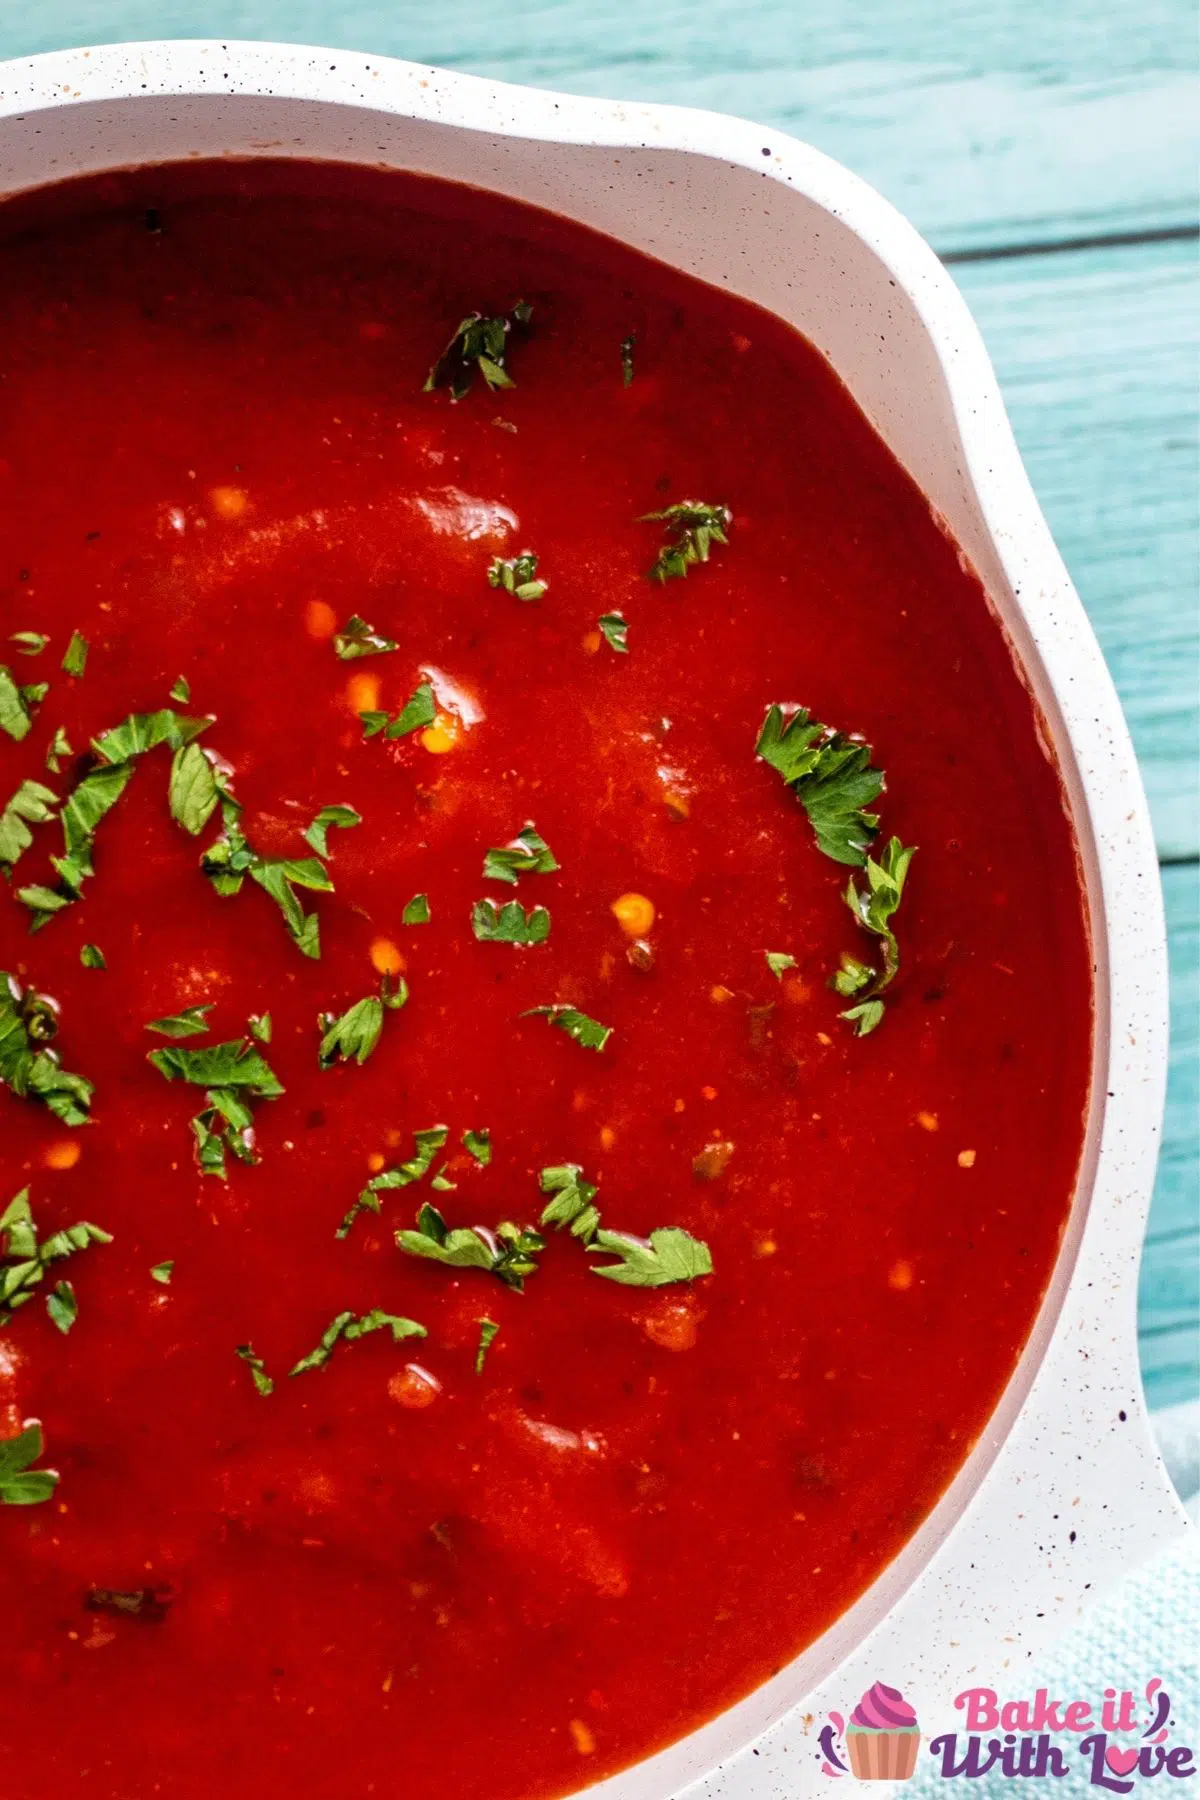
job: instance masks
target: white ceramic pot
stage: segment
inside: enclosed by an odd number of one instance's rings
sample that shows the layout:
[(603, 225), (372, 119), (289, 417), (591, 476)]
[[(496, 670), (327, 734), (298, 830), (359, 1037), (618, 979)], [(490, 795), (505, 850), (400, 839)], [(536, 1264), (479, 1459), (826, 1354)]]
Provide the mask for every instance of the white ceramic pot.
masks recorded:
[(698, 1777), (709, 1800), (789, 1800), (822, 1789), (812, 1715), (849, 1707), (876, 1678), (900, 1687), (928, 1726), (954, 1728), (953, 1695), (980, 1683), (1020, 1696), (1025, 1660), (1120, 1574), (1184, 1527), (1184, 1517), (1152, 1445), (1143, 1405), (1135, 1338), (1136, 1275), (1157, 1150), (1166, 1062), (1165, 949), (1153, 839), (1131, 744), (1099, 647), (1032, 495), (980, 337), (952, 280), (917, 233), (873, 190), (824, 155), (771, 129), (711, 113), (582, 99), (502, 85), (405, 63), (293, 46), (178, 42), (73, 51), (0, 65), (0, 190), (11, 192), (85, 172), (204, 155), (304, 156), (417, 170), (505, 193), (583, 222), (719, 287), (751, 299), (798, 327), (828, 358), (979, 574), (1049, 728), (1074, 815), (1094, 930), (1097, 1025), (1086, 1148), (1071, 1217), (1040, 1316), (992, 1420), (933, 1514), (864, 1596), (804, 1655), (723, 1715), (661, 1754), (589, 1791), (604, 1800), (667, 1800)]

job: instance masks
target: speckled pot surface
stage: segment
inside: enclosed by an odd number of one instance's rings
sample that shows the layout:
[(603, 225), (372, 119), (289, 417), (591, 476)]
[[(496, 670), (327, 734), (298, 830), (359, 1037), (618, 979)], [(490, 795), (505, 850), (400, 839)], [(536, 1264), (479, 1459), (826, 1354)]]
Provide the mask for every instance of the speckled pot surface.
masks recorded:
[(952, 280), (917, 233), (875, 191), (813, 149), (768, 129), (711, 113), (557, 96), (394, 61), (292, 46), (179, 42), (79, 50), (0, 65), (0, 191), (11, 192), (86, 171), (200, 155), (313, 156), (420, 170), (503, 192), (575, 218), (791, 320), (831, 361), (979, 573), (1047, 723), (1075, 819), (1093, 924), (1097, 1001), (1096, 1043), (1086, 1147), (1073, 1209), (1049, 1293), (1000, 1405), (942, 1501), (896, 1560), (828, 1633), (764, 1686), (683, 1742), (587, 1792), (598, 1800), (792, 1800), (824, 1790), (815, 1724), (826, 1707), (846, 1710), (878, 1678), (902, 1689), (927, 1731), (954, 1727), (953, 1695), (972, 1683), (1019, 1691), (1025, 1661), (1119, 1575), (1184, 1528), (1184, 1518), (1151, 1443), (1141, 1395), (1134, 1331), (1137, 1270), (1160, 1129), (1166, 1058), (1165, 946), (1153, 841), (1131, 743), (1100, 651), (1029, 487), (981, 339)]

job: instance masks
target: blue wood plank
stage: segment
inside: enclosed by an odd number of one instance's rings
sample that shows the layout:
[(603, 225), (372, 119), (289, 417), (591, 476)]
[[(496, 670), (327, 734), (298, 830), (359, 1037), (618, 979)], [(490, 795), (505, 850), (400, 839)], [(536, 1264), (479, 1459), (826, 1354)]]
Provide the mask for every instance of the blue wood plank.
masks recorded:
[(653, 6), (624, 0), (463, 0), (438, 8), (410, 0), (84, 0), (45, 0), (39, 7), (5, 6), (0, 24), (0, 54), (15, 55), (80, 43), (173, 36), (273, 38), (362, 49), (580, 93), (672, 102), (745, 114), (803, 136), (865, 175), (906, 211), (940, 247), (1054, 238), (1086, 231), (1189, 221), (1194, 215), (1195, 108), (1192, 7), (1183, 0), (1057, 0), (1053, 6), (1018, 0), (982, 8), (970, 0), (862, 0), (855, 6), (796, 7), (794, 0), (658, 0)]
[(1164, 869), (1164, 891), (1171, 945), (1172, 1001), (1172, 1050), (1163, 1149), (1140, 1275), (1139, 1332), (1143, 1376), (1150, 1405), (1160, 1407), (1193, 1398), (1200, 1387), (1200, 1052), (1200, 867)]
[(1200, 294), (1193, 246), (1170, 243), (967, 265), (954, 270), (988, 343), (1030, 476), (1100, 639), (1129, 719), (1154, 815), (1159, 854), (1174, 859), (1200, 852), (1200, 781), (1199, 777), (1200, 623), (1196, 608), (1198, 464), (1192, 374), (1200, 331)]

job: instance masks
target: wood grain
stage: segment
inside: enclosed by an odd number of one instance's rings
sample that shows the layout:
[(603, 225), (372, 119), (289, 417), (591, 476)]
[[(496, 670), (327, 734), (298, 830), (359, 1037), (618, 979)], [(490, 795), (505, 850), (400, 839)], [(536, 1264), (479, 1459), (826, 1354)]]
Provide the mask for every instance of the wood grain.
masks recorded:
[(1200, 693), (1200, 647), (1197, 640), (1196, 503), (1198, 476), (1195, 406), (1184, 371), (1194, 366), (1200, 323), (1194, 248), (1184, 242), (968, 264), (954, 271), (988, 343), (1029, 474), (1100, 640), (1129, 720), (1152, 807), (1160, 855), (1171, 860), (1200, 852), (1200, 782), (1197, 765), (1197, 697)]

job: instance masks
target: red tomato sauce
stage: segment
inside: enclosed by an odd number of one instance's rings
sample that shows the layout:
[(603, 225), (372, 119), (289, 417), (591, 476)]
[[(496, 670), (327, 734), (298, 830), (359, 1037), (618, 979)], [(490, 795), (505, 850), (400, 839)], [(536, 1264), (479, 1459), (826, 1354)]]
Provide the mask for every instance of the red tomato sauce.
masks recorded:
[[(812, 348), (774, 319), (560, 220), (470, 192), (392, 175), (266, 163), (162, 169), (81, 183), (7, 207), (0, 250), (0, 662), (50, 690), (22, 742), (0, 735), (0, 805), (27, 778), (65, 796), (89, 767), (88, 740), (159, 706), (202, 717), (264, 854), (310, 856), (301, 832), (322, 805), (352, 805), (362, 825), (328, 832), (332, 892), (299, 894), (319, 920), (321, 960), (302, 956), (268, 892), (218, 895), (198, 865), (220, 822), (190, 838), (168, 813), (169, 747), (148, 751), (97, 833), (85, 894), (31, 936), (19, 886), (54, 883), (59, 825), (39, 824), (0, 902), (0, 967), (57, 1003), (62, 1064), (95, 1082), (90, 1124), (70, 1129), (34, 1100), (0, 1090), (0, 1207), (25, 1186), (41, 1234), (86, 1219), (113, 1235), (58, 1266), (0, 1336), (0, 1430), (39, 1417), (59, 1487), (44, 1504), (1, 1507), (6, 1800), (391, 1796), (530, 1800), (569, 1793), (680, 1736), (769, 1676), (833, 1621), (896, 1554), (966, 1457), (1011, 1372), (1052, 1270), (1080, 1152), (1091, 1041), (1090, 958), (1071, 827), (1031, 702), (983, 595), (915, 489)], [(866, 738), (887, 778), (880, 831), (919, 846), (896, 923), (903, 962), (878, 1030), (856, 1039), (827, 983), (843, 952), (870, 954), (803, 810), (754, 745), (774, 701)], [(613, 1230), (679, 1227), (710, 1246), (713, 1274), (657, 1290), (613, 1284), (571, 1236), (552, 1230), (525, 1289), (402, 1254), (393, 1238), (432, 1199), (452, 1226), (538, 1225), (542, 1167), (580, 1163)], [(267, 1059), (286, 1092), (255, 1107), (256, 1165), (201, 1175), (189, 1126), (202, 1092), (151, 1067), (149, 1019), (211, 1004), (206, 1043), (237, 1039), (251, 1014), (272, 1013)], [(427, 372), (461, 318), (533, 306), (505, 346), (512, 389), (422, 392)], [(401, 962), (411, 995), (365, 1062), (318, 1068), (319, 1012), (341, 1013)], [(638, 517), (694, 495), (732, 509), (729, 542), (681, 580), (647, 580), (665, 530)], [(363, 1182), (444, 1123), (446, 1188), (402, 1187), (334, 1236)], [(382, 1308), (425, 1325), (425, 1340), (340, 1342), (326, 1368), (287, 1376), (338, 1312)], [(550, 909), (550, 937), (532, 948), (475, 941), (470, 910), (484, 896)], [(482, 879), (482, 858), (533, 820), (560, 867), (509, 886)], [(441, 723), (394, 740), (363, 736), (359, 711), (397, 713), (422, 679), (433, 683)], [(487, 582), (489, 563), (532, 548), (547, 591), (530, 602)], [(568, 1003), (613, 1029), (599, 1053), (524, 1011)], [(342, 662), (329, 635), (357, 613), (398, 648)], [(63, 1334), (42, 1303), (60, 1275), (73, 1282), (79, 1319)], [(632, 894), (655, 909), (639, 950), (611, 909)], [(156, 1596), (137, 1613), (96, 1606), (94, 1589)], [(91, 646), (81, 678), (58, 667), (73, 630)], [(276, 1384), (264, 1397), (234, 1349), (249, 1343)], [(627, 620), (627, 655), (602, 640), (600, 614)], [(59, 726), (74, 747), (56, 776), (43, 763)], [(494, 1154), (483, 1168), (460, 1140), (486, 1128)], [(28, 629), (51, 640), (28, 658), (7, 637)], [(481, 1319), (501, 1328), (476, 1374)], [(431, 922), (401, 923), (420, 892)]]

